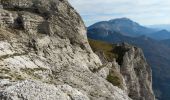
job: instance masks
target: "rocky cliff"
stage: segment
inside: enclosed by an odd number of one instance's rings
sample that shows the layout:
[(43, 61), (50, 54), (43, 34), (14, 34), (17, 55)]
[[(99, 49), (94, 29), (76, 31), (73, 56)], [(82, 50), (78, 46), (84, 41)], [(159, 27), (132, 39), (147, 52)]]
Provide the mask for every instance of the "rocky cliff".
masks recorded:
[(142, 50), (136, 47), (130, 45), (126, 43), (118, 44), (110, 44), (108, 43), (95, 40), (89, 39), (89, 42), (92, 48), (95, 52), (100, 58), (103, 64), (104, 65), (108, 65), (106, 66), (101, 67), (95, 71), (97, 72), (97, 73), (110, 82), (114, 85), (119, 87), (126, 91), (128, 94), (128, 96), (134, 100), (155, 100), (155, 99), (152, 88), (152, 74), (151, 69), (148, 65), (143, 54)]
[(122, 63), (120, 65), (120, 71), (122, 74), (124, 78), (127, 85), (129, 96), (135, 100), (154, 100), (154, 96), (152, 88), (152, 74), (150, 66), (148, 65), (141, 49), (131, 46), (127, 44), (122, 44), (121, 48), (127, 50), (124, 55)]
[(113, 85), (103, 78), (90, 71), (102, 65), (98, 57), (92, 51), (88, 43), (86, 35), (86, 30), (84, 24), (79, 15), (70, 5), (66, 0), (0, 0), (0, 96), (1, 100), (131, 100), (124, 91)]
[[(101, 61), (97, 55), (92, 51), (87, 39), (85, 26), (79, 15), (70, 5), (67, 0), (0, 0), (0, 99), (3, 100), (132, 100), (128, 95), (129, 91), (130, 93), (129, 87), (134, 84), (130, 82), (126, 84), (129, 79), (133, 77), (126, 73), (122, 74), (113, 70), (110, 71), (111, 74), (106, 77), (100, 69), (106, 66)], [(112, 75), (114, 72), (122, 78), (123, 85), (119, 87), (114, 84), (114, 79), (112, 79)], [(134, 60), (129, 58), (125, 59), (125, 64), (127, 60)], [(128, 63), (128, 67), (130, 67), (132, 63)], [(124, 79), (125, 75), (128, 77)], [(143, 88), (152, 89), (147, 87)], [(138, 73), (142, 75), (144, 73)], [(151, 84), (148, 80), (148, 84)], [(129, 89), (123, 89), (127, 87)]]

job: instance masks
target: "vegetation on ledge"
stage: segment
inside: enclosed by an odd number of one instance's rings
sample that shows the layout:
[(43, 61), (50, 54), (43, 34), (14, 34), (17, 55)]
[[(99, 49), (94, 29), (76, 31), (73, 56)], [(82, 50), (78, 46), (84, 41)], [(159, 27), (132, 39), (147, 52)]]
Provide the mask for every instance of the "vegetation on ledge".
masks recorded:
[[(110, 61), (108, 62), (113, 62), (113, 61), (115, 58), (117, 62), (121, 65), (123, 61), (123, 58), (127, 50), (127, 49), (121, 46), (119, 46), (105, 42), (100, 41), (91, 39), (89, 39), (89, 43), (94, 52), (99, 52), (103, 54), (105, 60)], [(113, 69), (111, 69), (108, 76), (107, 76), (106, 80), (112, 84), (112, 85), (117, 86), (120, 88), (123, 88), (123, 80), (121, 75)], [(94, 69), (93, 72), (97, 72), (98, 71), (106, 65), (104, 65), (98, 68), (99, 69)]]
[(127, 48), (120, 46), (114, 45), (116, 44), (112, 44), (105, 42), (97, 40), (89, 39), (88, 38), (89, 42), (89, 43), (94, 52), (103, 52), (104, 55), (106, 60), (110, 62), (112, 62), (115, 58), (119, 65), (120, 65), (122, 64), (123, 58), (125, 54), (128, 50)]
[(110, 82), (112, 85), (117, 86), (118, 86), (118, 87), (123, 89), (123, 80), (119, 73), (118, 73), (114, 71), (110, 71), (109, 75), (108, 75), (106, 80)]

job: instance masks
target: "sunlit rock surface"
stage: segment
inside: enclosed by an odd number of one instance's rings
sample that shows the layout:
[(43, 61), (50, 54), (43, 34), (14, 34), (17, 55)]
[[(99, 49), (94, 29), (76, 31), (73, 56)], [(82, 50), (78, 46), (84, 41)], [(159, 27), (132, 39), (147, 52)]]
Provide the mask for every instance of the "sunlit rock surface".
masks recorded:
[(86, 35), (86, 29), (82, 20), (77, 12), (70, 5), (66, 0), (0, 0), (0, 98), (3, 100), (131, 100), (128, 96), (127, 92), (115, 86), (105, 79), (105, 75), (102, 75), (94, 73), (93, 70), (99, 68), (102, 64), (98, 56), (94, 54), (89, 45)]

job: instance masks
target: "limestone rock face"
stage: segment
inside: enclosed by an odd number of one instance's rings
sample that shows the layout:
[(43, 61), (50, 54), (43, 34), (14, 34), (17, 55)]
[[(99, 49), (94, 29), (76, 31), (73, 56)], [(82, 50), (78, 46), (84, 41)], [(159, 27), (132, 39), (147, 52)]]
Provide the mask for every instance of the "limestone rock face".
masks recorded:
[(145, 58), (141, 49), (134, 47), (131, 46), (127, 44), (123, 44), (122, 47), (128, 50), (128, 52), (126, 52), (123, 58), (123, 61), (120, 68), (122, 75), (123, 75), (127, 85), (129, 96), (135, 100), (155, 100), (152, 88), (152, 75), (151, 68), (147, 63)]
[(80, 17), (78, 13), (74, 10), (66, 0), (0, 0), (0, 98), (3, 100), (131, 100), (125, 91), (113, 85), (100, 75), (92, 71), (95, 69), (97, 69), (102, 66), (102, 64), (98, 56), (94, 54), (89, 45), (86, 35), (86, 29), (83, 22)]
[[(134, 100), (155, 100), (155, 97), (152, 88), (152, 74), (150, 66), (147, 63), (141, 49), (130, 45), (126, 43), (118, 44), (117, 45), (104, 43), (105, 45), (105, 49), (95, 46), (95, 45), (99, 45), (103, 44), (98, 41), (94, 40), (90, 40), (90, 44), (93, 49), (100, 58), (102, 61), (102, 63), (106, 65), (96, 71), (102, 77), (106, 79), (113, 84), (121, 88), (127, 92), (130, 98), (131, 98)], [(108, 58), (111, 59), (113, 60), (108, 60)], [(109, 48), (111, 48), (111, 49), (107, 49)]]
[[(59, 85), (57, 86), (51, 85), (36, 81), (32, 81), (28, 80), (21, 82), (16, 83), (16, 82), (11, 83), (6, 80), (1, 80), (1, 86), (3, 82), (4, 83), (3, 85), (11, 85), (6, 88), (5, 88), (3, 92), (0, 92), (0, 94), (1, 100), (90, 100), (87, 96), (82, 94), (82, 93), (75, 89), (74, 89), (68, 85)], [(4, 87), (6, 86), (2, 86)], [(29, 93), (29, 97), (28, 95)]]

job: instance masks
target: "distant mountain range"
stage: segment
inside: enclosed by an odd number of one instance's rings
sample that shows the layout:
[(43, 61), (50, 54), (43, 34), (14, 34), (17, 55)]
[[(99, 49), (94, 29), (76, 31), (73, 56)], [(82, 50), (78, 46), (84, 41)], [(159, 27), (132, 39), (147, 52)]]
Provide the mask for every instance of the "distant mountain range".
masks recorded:
[(106, 32), (113, 31), (118, 32), (123, 35), (132, 37), (136, 37), (139, 36), (144, 35), (155, 32), (153, 29), (147, 28), (143, 26), (142, 26), (139, 24), (127, 18), (121, 18), (117, 19), (114, 19), (112, 20), (99, 22), (87, 28), (90, 30), (90, 29), (101, 28), (101, 29), (104, 28)]
[(162, 30), (155, 32), (156, 33), (148, 34), (147, 36), (152, 38), (156, 40), (163, 40), (170, 39), (170, 32), (166, 30)]
[[(97, 40), (104, 41), (111, 43), (115, 43), (126, 42), (137, 46), (143, 49), (148, 62), (151, 66), (153, 71), (153, 83), (154, 89), (158, 99), (161, 100), (169, 100), (170, 96), (169, 94), (170, 90), (170, 56), (169, 58), (170, 50), (170, 39), (167, 39), (170, 38), (169, 32), (165, 30), (158, 31), (142, 26), (141, 25), (126, 18), (120, 18), (118, 19), (111, 20), (109, 21), (105, 21), (99, 22), (89, 27), (88, 28), (88, 34), (87, 32), (88, 38), (89, 38)], [(160, 35), (162, 34), (163, 36)], [(163, 39), (165, 39), (166, 37), (166, 40)]]
[[(106, 29), (104, 30), (100, 30), (100, 32), (98, 32), (98, 34), (103, 35), (108, 35), (105, 33), (112, 32), (117, 32), (125, 36), (134, 37), (143, 36), (141, 35), (146, 35), (148, 37), (152, 38), (156, 40), (161, 40), (170, 39), (170, 32), (164, 29), (162, 30), (154, 28), (149, 28), (141, 25), (127, 18), (117, 18), (119, 19), (115, 19), (107, 21), (103, 21), (96, 23), (89, 27), (88, 28), (89, 32), (90, 30), (94, 30), (95, 28), (102, 29)], [(104, 31), (106, 32), (103, 32)], [(103, 34), (104, 33), (106, 34)]]
[(166, 30), (170, 31), (170, 24), (164, 24), (160, 25), (152, 25), (148, 26), (148, 27), (161, 30)]

